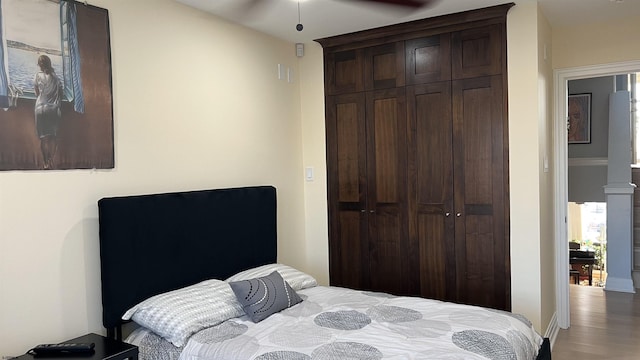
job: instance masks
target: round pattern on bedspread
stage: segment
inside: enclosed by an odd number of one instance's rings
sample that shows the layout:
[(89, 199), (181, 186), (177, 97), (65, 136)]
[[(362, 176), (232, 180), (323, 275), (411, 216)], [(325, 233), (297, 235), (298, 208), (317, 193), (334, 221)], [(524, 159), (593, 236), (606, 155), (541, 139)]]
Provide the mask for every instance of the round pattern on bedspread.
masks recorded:
[(452, 342), (460, 348), (476, 354), (484, 356), (492, 360), (517, 360), (515, 349), (511, 346), (506, 339), (499, 335), (489, 332), (477, 330), (465, 330), (463, 331), (454, 333), (452, 337)]
[(248, 330), (248, 326), (243, 324), (238, 323), (231, 321), (224, 322), (216, 326), (205, 329), (193, 335), (193, 339), (200, 343), (207, 344), (218, 343), (235, 338), (243, 334)]
[(371, 323), (371, 319), (365, 314), (352, 310), (347, 311), (327, 312), (322, 313), (315, 317), (314, 322), (319, 326), (341, 330), (357, 330), (363, 328)]
[(369, 345), (353, 342), (340, 342), (336, 343), (333, 343), (322, 346), (316, 349), (312, 353), (312, 360), (342, 360), (346, 359), (355, 360), (375, 360), (382, 359), (383, 355), (378, 349)]
[(166, 340), (153, 333), (147, 333), (140, 343), (140, 358), (145, 359), (170, 360), (177, 360), (180, 355), (181, 349), (175, 346)]
[(294, 324), (283, 326), (279, 328), (269, 335), (269, 341), (277, 345), (290, 348), (312, 347), (327, 343), (332, 339), (332, 331), (325, 329), (303, 324), (295, 323)]
[(256, 360), (311, 360), (312, 358), (306, 354), (290, 351), (276, 351), (272, 352), (266, 353), (256, 357)]
[(451, 325), (443, 321), (422, 319), (414, 322), (407, 323), (389, 324), (388, 326), (390, 330), (407, 338), (437, 338), (443, 336), (451, 331)]
[(506, 329), (511, 325), (508, 318), (496, 316), (493, 312), (477, 311), (470, 311), (465, 309), (465, 310), (454, 311), (449, 315), (449, 319), (454, 323), (460, 324), (460, 325), (473, 328), (480, 327), (484, 329), (490, 329), (497, 330)]
[(398, 323), (405, 322), (414, 321), (418, 320), (422, 318), (422, 314), (419, 312), (411, 309), (400, 307), (395, 306), (379, 305), (371, 308), (367, 311), (367, 315), (373, 320), (380, 322)]

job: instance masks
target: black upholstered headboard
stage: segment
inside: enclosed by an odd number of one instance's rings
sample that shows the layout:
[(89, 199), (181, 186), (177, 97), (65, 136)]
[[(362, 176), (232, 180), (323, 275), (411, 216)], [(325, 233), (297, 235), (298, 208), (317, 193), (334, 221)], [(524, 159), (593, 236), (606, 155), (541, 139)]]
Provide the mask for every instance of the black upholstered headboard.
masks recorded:
[(256, 266), (276, 262), (277, 253), (276, 218), (276, 189), (270, 186), (251, 187), (104, 198), (98, 201), (103, 315), (103, 325), (109, 330), (110, 336), (122, 324), (121, 317), (130, 307), (151, 296), (213, 278), (224, 279), (237, 272)]

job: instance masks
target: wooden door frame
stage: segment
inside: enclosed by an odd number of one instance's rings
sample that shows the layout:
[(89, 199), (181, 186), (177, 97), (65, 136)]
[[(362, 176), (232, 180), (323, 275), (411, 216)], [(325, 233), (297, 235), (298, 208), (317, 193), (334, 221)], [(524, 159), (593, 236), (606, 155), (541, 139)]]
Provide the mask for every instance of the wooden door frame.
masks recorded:
[(556, 314), (558, 327), (565, 329), (570, 327), (569, 281), (568, 238), (568, 232), (566, 220), (568, 215), (568, 150), (566, 117), (567, 111), (568, 81), (572, 80), (604, 76), (609, 76), (640, 72), (640, 61), (623, 62), (568, 68), (554, 70), (554, 123), (553, 141), (555, 145), (554, 158), (554, 170), (555, 194), (554, 198), (555, 218), (556, 286)]

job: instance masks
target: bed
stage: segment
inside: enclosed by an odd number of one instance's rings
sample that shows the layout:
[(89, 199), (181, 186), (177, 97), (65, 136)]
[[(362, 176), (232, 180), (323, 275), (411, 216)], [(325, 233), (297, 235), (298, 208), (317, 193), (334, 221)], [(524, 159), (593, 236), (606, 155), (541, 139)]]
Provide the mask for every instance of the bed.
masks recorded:
[[(396, 296), (389, 294), (319, 285), (311, 275), (277, 261), (277, 208), (276, 189), (271, 186), (248, 187), (102, 198), (98, 201), (103, 314), (103, 324), (110, 336), (139, 346), (141, 359), (430, 359), (551, 359), (548, 339), (542, 339), (525, 317), (502, 311), (415, 297)], [(122, 325), (130, 320), (139, 326), (129, 334), (123, 337)]]

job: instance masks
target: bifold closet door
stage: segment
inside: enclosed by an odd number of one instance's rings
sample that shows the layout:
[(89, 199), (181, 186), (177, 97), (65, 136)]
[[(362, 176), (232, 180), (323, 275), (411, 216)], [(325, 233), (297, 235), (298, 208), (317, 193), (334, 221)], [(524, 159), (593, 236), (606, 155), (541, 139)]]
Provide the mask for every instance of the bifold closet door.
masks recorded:
[(423, 85), (409, 86), (407, 90), (409, 129), (409, 220), (410, 251), (413, 271), (411, 275), (415, 294), (425, 297), (455, 301), (455, 258), (453, 194), (453, 165), (451, 95), (451, 81)]
[(503, 76), (497, 75), (484, 77), (454, 81), (452, 86), (453, 114), (454, 196), (456, 268), (457, 282), (457, 297), (460, 302), (509, 310), (510, 306), (510, 287), (508, 227), (508, 205), (506, 201), (508, 168), (508, 150), (506, 145), (507, 129), (504, 116)]
[(407, 163), (406, 154), (407, 150), (406, 107), (404, 87), (369, 92), (327, 97), (326, 111), (327, 125), (327, 138), (330, 244), (330, 279), (332, 285), (402, 294), (409, 294), (409, 257), (407, 219)]
[(331, 96), (326, 97), (327, 168), (329, 217), (329, 239), (330, 279), (331, 285), (360, 289), (364, 288), (369, 277), (368, 268), (368, 213), (364, 211), (367, 207), (367, 175), (366, 154), (367, 150), (365, 112), (365, 93)]
[(368, 92), (366, 97), (367, 147), (367, 185), (368, 189), (367, 206), (369, 229), (368, 239), (369, 245), (369, 260), (370, 290), (383, 291), (395, 294), (409, 294), (409, 275), (410, 271), (407, 217), (407, 132), (405, 88), (395, 88), (385, 90)]

